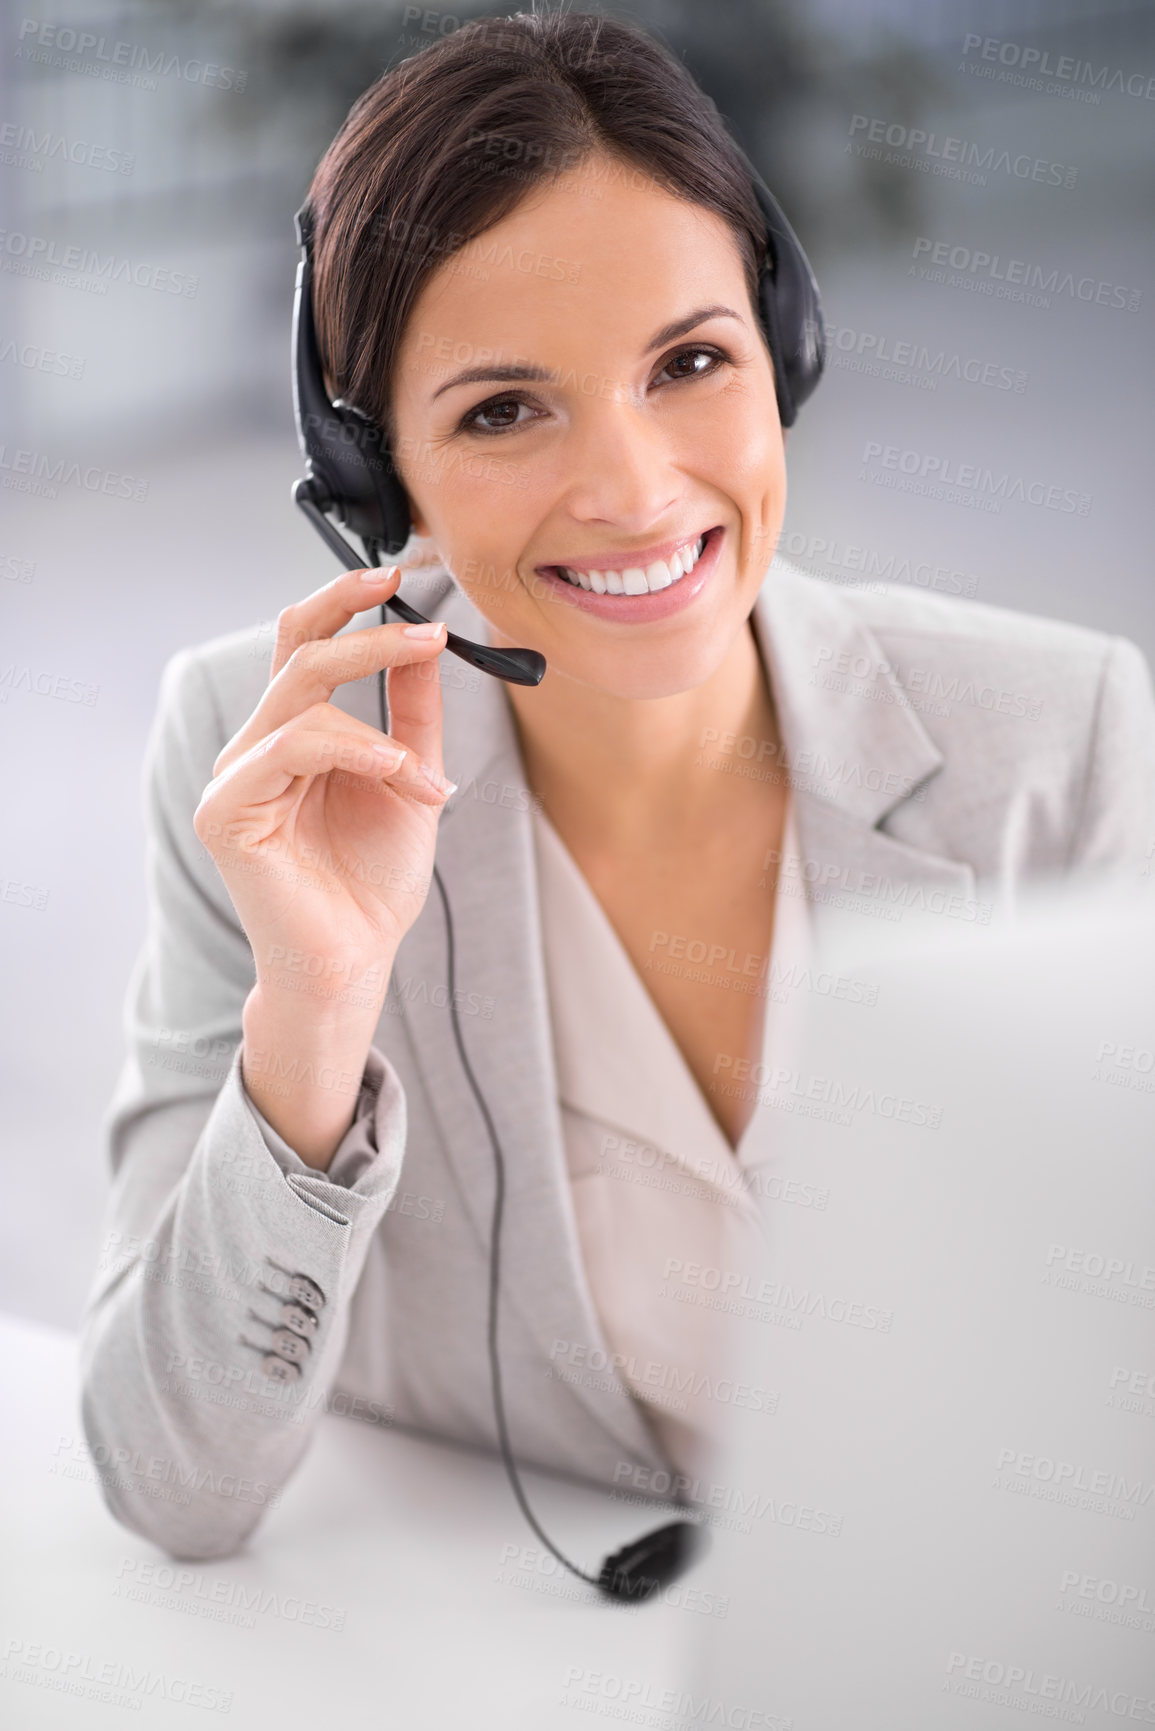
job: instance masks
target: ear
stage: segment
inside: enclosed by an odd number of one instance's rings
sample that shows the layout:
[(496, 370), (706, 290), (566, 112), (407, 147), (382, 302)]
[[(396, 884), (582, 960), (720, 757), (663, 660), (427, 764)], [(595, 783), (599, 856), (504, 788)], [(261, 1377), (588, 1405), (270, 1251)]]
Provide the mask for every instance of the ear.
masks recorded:
[(427, 567), (444, 565), (445, 561), (439, 549), (423, 528), (418, 528), (415, 522), (411, 530), (411, 536), (406, 545), (405, 570), (415, 570)]

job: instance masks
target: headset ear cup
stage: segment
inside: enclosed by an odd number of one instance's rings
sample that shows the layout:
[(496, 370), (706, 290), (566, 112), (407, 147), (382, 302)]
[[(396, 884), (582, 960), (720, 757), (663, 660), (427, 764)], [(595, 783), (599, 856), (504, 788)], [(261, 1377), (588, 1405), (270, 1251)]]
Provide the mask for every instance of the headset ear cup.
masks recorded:
[(754, 192), (766, 219), (770, 258), (759, 279), (759, 302), (774, 362), (780, 417), (784, 428), (793, 425), (799, 407), (814, 391), (824, 371), (826, 347), (824, 322), (816, 279), (804, 252), (780, 207), (750, 164)]
[(785, 429), (791, 427), (796, 421), (797, 409), (791, 389), (791, 379), (785, 356), (779, 323), (774, 276), (768, 265), (761, 273), (759, 279), (759, 305), (772, 359), (780, 424)]
[(387, 555), (399, 552), (409, 538), (411, 523), (409, 500), (393, 463), (388, 444), (377, 423), (343, 398), (331, 404), (341, 426), (343, 465), (341, 494), (334, 503), (347, 527), (363, 539), (381, 543), (381, 551)]
[[(299, 443), (311, 475), (315, 476), (344, 525), (368, 544), (374, 542), (386, 556), (399, 552), (409, 538), (411, 522), (409, 502), (380, 428), (360, 410), (343, 400), (330, 401), (325, 387), (313, 317), (311, 227), (306, 230), (305, 253), (298, 267), (293, 317), (293, 402)], [(303, 232), (299, 215), (297, 232)]]

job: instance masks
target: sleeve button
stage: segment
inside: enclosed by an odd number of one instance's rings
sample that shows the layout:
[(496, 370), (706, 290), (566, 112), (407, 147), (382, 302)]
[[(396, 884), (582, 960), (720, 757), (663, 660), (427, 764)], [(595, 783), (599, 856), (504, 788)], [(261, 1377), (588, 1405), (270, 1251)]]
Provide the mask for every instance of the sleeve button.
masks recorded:
[(275, 1354), (293, 1363), (298, 1363), (304, 1359), (311, 1350), (309, 1341), (285, 1328), (279, 1328), (273, 1331), (270, 1343)]
[(302, 1373), (299, 1365), (275, 1354), (269, 1354), (262, 1359), (262, 1367), (264, 1374), (272, 1381), (284, 1384), (297, 1383)]
[(325, 1296), (317, 1284), (303, 1274), (297, 1273), (289, 1278), (287, 1289), (289, 1299), (307, 1307), (315, 1312), (325, 1305)]
[(294, 1334), (310, 1339), (315, 1336), (318, 1328), (318, 1319), (313, 1311), (300, 1304), (288, 1303), (281, 1307), (281, 1322)]

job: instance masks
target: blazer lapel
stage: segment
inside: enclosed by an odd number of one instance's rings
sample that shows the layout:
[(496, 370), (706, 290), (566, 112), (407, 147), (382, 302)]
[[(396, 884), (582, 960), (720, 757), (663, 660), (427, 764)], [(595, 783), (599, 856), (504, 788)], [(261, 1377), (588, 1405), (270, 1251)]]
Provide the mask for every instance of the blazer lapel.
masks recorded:
[(782, 865), (802, 879), (818, 931), (846, 930), (840, 916), (853, 901), (878, 930), (878, 918), (936, 906), (936, 895), (973, 897), (976, 880), (971, 866), (901, 841), (878, 827), (942, 768), (945, 761), (889, 667), (877, 637), (834, 590), (776, 558), (759, 593), (751, 619), (770, 680), (783, 749), (783, 770), (791, 774), (800, 858)]

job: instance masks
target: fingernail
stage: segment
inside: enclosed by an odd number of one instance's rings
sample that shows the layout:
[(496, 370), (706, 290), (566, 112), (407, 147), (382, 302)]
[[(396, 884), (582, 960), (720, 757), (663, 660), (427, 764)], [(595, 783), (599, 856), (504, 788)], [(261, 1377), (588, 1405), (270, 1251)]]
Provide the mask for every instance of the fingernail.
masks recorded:
[(408, 624), (403, 627), (403, 634), (411, 638), (422, 640), (431, 640), (440, 635), (443, 629), (443, 622), (436, 621), (427, 623), (413, 624)]
[(420, 762), (419, 767), (422, 774), (427, 780), (438, 792), (448, 796), (455, 792), (458, 785), (441, 775), (424, 762)]
[(386, 745), (374, 745), (371, 749), (389, 769), (396, 769), (404, 760), (407, 754), (405, 749)]
[(392, 575), (394, 568), (374, 568), (363, 570), (360, 574), (360, 582), (367, 586), (379, 584)]

